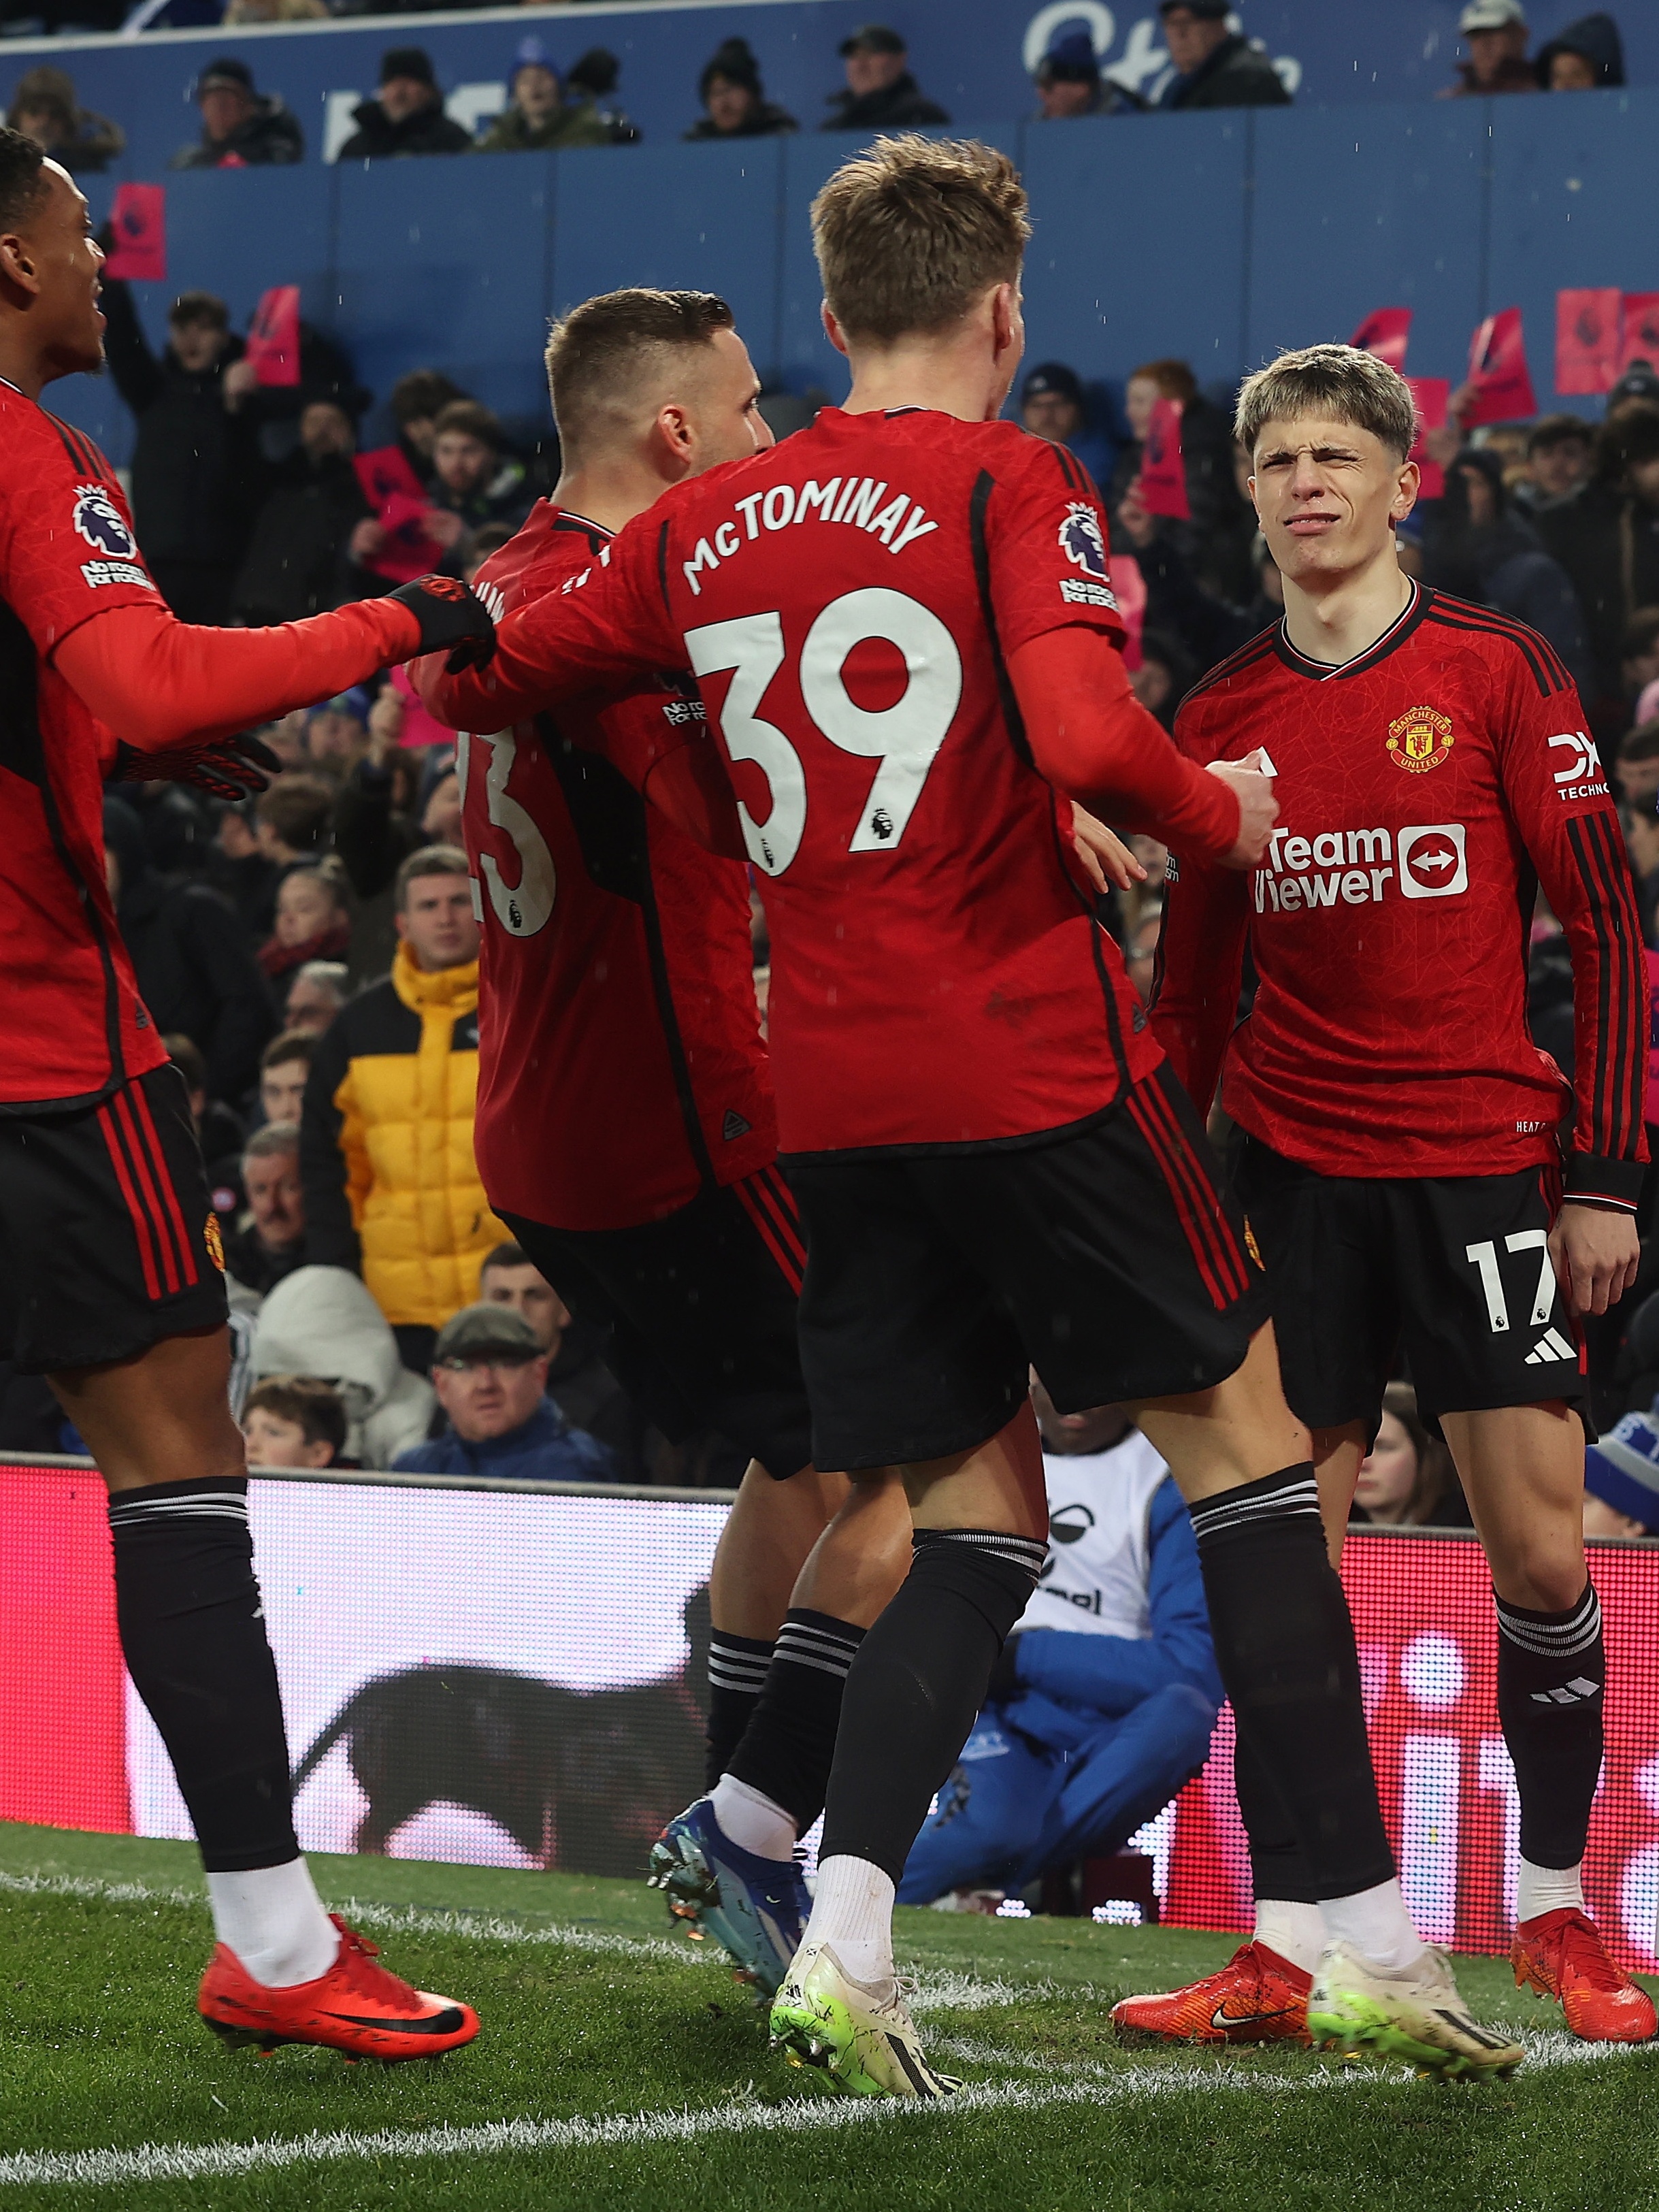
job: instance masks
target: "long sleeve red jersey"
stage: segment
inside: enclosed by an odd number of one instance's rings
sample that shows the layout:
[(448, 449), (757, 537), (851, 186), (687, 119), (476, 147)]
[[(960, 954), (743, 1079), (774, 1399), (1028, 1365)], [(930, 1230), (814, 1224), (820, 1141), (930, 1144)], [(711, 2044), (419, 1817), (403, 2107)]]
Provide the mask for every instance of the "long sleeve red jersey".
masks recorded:
[(0, 874), (0, 977), (6, 1000), (6, 1048), (0, 1059), (0, 1114), (85, 1105), (165, 1060), (167, 1053), (142, 1002), (105, 881), (102, 791), (118, 736), (144, 750), (240, 728), (335, 691), (415, 649), (418, 619), (398, 603), (370, 602), (270, 631), (220, 631), (179, 624), (161, 603), (137, 545), (131, 513), (112, 469), (90, 442), (0, 379), (0, 811), (6, 847)]
[[(691, 665), (716, 723), (770, 924), (774, 958), (769, 1032), (781, 1145), (787, 1154), (1021, 1144), (1101, 1115), (1161, 1057), (1075, 862), (1066, 806), (1032, 763), (1008, 665), (1043, 635), (1076, 624), (1121, 638), (1093, 489), (1066, 453), (1006, 423), (973, 423), (913, 407), (854, 416), (831, 408), (786, 444), (675, 487), (604, 550), (587, 579), (506, 616), (491, 667), (471, 678), (420, 678), (437, 713), (475, 728), (656, 666)], [(1176, 809), (1195, 838), (1225, 854), (1237, 834), (1238, 807), (1224, 788), (1184, 763), (1144, 717), (1126, 740), (1097, 748), (1098, 783), (1150, 823)]]
[[(1176, 741), (1200, 763), (1265, 748), (1278, 775), (1279, 822), (1262, 863), (1246, 875), (1229, 874), (1181, 852), (1170, 867), (1153, 1022), (1177, 1072), (1202, 1111), (1217, 1090), (1233, 1120), (1285, 1156), (1329, 1175), (1369, 1177), (1498, 1175), (1551, 1160), (1571, 1097), (1556, 1064), (1531, 1042), (1527, 1022), (1527, 952), (1535, 884), (1540, 882), (1571, 943), (1575, 979), (1577, 1107), (1567, 1189), (1632, 1204), (1640, 1184), (1648, 1006), (1642, 939), (1617, 817), (1573, 684), (1540, 635), (1513, 619), (1413, 586), (1408, 606), (1368, 653), (1334, 670), (1300, 656), (1279, 623), (1221, 664), (1188, 696), (1177, 720)], [(1260, 982), (1249, 1018), (1234, 1028), (1247, 937)]]
[[(665, 676), (607, 709), (592, 702), (459, 739), (464, 830), (481, 922), (477, 1163), (492, 1206), (557, 1229), (625, 1228), (658, 1218), (690, 1200), (706, 1180), (726, 1184), (764, 1167), (776, 1154), (775, 1118), (755, 995), (746, 869), (704, 850), (641, 798), (624, 774), (704, 717), (694, 685)], [(496, 617), (561, 587), (595, 561), (610, 533), (544, 501), (510, 543), (485, 562), (475, 586)]]

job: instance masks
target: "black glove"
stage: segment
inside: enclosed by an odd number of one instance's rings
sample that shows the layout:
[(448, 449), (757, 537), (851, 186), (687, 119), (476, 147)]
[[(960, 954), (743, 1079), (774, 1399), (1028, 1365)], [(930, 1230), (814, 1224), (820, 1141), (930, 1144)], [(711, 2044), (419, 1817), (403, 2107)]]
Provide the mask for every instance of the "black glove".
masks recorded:
[(459, 580), (434, 574), (417, 578), (386, 596), (414, 611), (421, 628), (421, 641), (413, 657), (449, 649), (446, 667), (449, 674), (488, 665), (495, 652), (495, 628), (490, 614), (481, 599)]
[(283, 766), (277, 755), (255, 736), (240, 733), (200, 747), (144, 751), (118, 742), (110, 781), (175, 781), (187, 784), (233, 804), (265, 789)]

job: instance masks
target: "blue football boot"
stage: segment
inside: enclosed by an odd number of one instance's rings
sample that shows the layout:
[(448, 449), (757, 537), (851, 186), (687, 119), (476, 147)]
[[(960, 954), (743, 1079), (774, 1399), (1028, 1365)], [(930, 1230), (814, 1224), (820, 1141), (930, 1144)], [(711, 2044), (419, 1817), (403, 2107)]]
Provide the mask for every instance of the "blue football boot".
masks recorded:
[(704, 1796), (670, 1822), (651, 1850), (648, 1883), (665, 1891), (671, 1915), (696, 1940), (711, 1932), (732, 1957), (739, 1978), (751, 1985), (758, 2002), (769, 2006), (800, 1943), (811, 1905), (799, 1863), (756, 1856), (732, 1843), (716, 1822), (711, 1799)]

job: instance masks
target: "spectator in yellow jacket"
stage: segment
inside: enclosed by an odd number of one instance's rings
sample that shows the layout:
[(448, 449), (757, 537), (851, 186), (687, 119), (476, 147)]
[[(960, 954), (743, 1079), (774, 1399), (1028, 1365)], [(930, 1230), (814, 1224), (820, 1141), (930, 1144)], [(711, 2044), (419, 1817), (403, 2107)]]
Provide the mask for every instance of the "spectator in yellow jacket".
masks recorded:
[(396, 924), (400, 943), (391, 975), (349, 1002), (319, 1042), (306, 1090), (301, 1140), (310, 1260), (358, 1272), (394, 1331), (405, 1366), (422, 1374), (429, 1366), (436, 1331), (453, 1312), (477, 1301), (481, 1261), (507, 1233), (489, 1209), (473, 1158), (473, 1126), (477, 1075), (478, 926), (474, 917), (465, 856), (457, 848), (436, 845), (410, 854), (396, 877)]

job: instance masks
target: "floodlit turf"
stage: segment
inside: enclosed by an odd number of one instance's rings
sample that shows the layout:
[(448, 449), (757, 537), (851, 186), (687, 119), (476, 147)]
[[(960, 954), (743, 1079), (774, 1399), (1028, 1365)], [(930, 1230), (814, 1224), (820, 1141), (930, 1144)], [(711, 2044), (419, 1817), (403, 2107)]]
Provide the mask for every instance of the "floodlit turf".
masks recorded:
[[(900, 1949), (921, 1976), (921, 2015), (936, 2056), (974, 2085), (967, 2104), (919, 2108), (830, 2100), (766, 2051), (759, 2017), (714, 1959), (665, 1936), (660, 1900), (625, 1883), (341, 1857), (313, 1862), (331, 1904), (360, 1901), (359, 1921), (400, 1972), (476, 2003), (486, 2025), (477, 2044), (436, 2064), (349, 2067), (323, 2051), (225, 2052), (195, 2021), (191, 2000), (210, 1940), (190, 1849), (0, 1825), (0, 2212), (28, 2206), (360, 2212), (380, 2207), (648, 2212), (1092, 2212), (1403, 2208), (1496, 2212), (1626, 2212), (1659, 2203), (1659, 2050), (1589, 2057), (1552, 2029), (1553, 2009), (1514, 1990), (1501, 1961), (1463, 1962), (1459, 1975), (1477, 2014), (1529, 2031), (1529, 2065), (1511, 2084), (1480, 2090), (1432, 2087), (1398, 2070), (1352, 2068), (1302, 2055), (1202, 2057), (1120, 2047), (1105, 2021), (1115, 1997), (1218, 1964), (1229, 1939), (1186, 1933), (901, 1913)], [(32, 2159), (90, 2154), (76, 2175), (44, 2184)], [(162, 2154), (148, 2168), (113, 2154)]]

